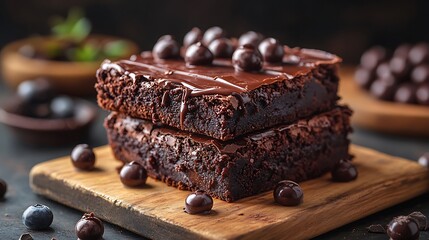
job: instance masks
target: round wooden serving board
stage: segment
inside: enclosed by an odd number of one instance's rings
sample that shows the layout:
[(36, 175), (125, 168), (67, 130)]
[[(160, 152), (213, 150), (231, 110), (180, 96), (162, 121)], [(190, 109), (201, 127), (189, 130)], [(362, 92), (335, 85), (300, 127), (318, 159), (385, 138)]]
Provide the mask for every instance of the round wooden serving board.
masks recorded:
[(352, 119), (352, 124), (364, 128), (381, 132), (395, 134), (412, 136), (429, 137), (429, 106), (424, 106), (414, 105), (383, 101), (377, 99), (372, 96), (365, 90), (360, 88), (354, 81), (354, 67), (344, 67), (340, 72), (340, 77), (341, 79), (339, 93), (342, 99), (341, 102), (347, 104), (353, 109), (354, 113)]

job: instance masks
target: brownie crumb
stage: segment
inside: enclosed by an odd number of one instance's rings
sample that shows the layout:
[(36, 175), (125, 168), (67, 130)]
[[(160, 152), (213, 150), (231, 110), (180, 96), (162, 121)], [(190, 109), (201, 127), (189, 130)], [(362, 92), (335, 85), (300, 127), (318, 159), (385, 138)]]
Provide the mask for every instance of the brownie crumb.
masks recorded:
[(428, 227), (427, 219), (425, 215), (420, 212), (414, 212), (408, 215), (408, 216), (414, 219), (417, 223), (420, 231), (427, 231)]
[(381, 233), (385, 234), (386, 232), (386, 231), (385, 227), (380, 224), (374, 224), (367, 227), (368, 232), (371, 233)]

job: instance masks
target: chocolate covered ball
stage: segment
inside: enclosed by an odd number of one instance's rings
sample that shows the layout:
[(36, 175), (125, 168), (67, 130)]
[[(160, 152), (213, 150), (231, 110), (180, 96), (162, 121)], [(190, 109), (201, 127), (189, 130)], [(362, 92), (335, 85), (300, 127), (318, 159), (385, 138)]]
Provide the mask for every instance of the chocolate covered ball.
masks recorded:
[(94, 153), (92, 149), (89, 145), (85, 144), (79, 144), (72, 150), (71, 157), (72, 162), (73, 166), (81, 170), (90, 170), (94, 169), (96, 158)]
[(417, 66), (412, 70), (411, 75), (411, 80), (416, 83), (422, 83), (426, 82), (429, 83), (429, 64), (422, 64)]
[(97, 240), (102, 239), (102, 237), (104, 233), (104, 225), (102, 221), (93, 214), (95, 213), (91, 213), (87, 214), (84, 214), (84, 215), (77, 223), (75, 227), (75, 231), (77, 236), (80, 240)]
[(415, 103), (416, 99), (415, 95), (416, 89), (414, 85), (409, 83), (403, 83), (397, 88), (394, 96), (394, 100), (397, 102), (406, 103)]
[(387, 54), (387, 53), (386, 49), (380, 46), (374, 46), (366, 51), (362, 54), (360, 62), (363, 67), (369, 69), (375, 69), (382, 61), (386, 60)]
[(152, 52), (154, 57), (158, 59), (170, 59), (179, 58), (180, 56), (180, 49), (179, 45), (175, 39), (170, 35), (163, 35), (154, 46)]
[(342, 160), (338, 163), (337, 163), (333, 170), (331, 171), (332, 179), (333, 181), (340, 182), (347, 182), (352, 181), (356, 179), (358, 175), (358, 172), (356, 168), (351, 162)]
[(185, 211), (190, 214), (205, 213), (209, 213), (213, 206), (213, 201), (212, 197), (203, 191), (202, 190), (198, 190), (193, 193), (189, 195), (188, 196), (185, 201)]
[(233, 52), (232, 61), (235, 70), (240, 71), (257, 71), (261, 70), (263, 61), (262, 56), (256, 48), (251, 45), (247, 45), (241, 46)]
[(207, 46), (214, 40), (220, 38), (226, 37), (226, 32), (221, 28), (217, 26), (215, 26), (206, 30), (204, 34), (202, 39), (202, 43)]
[(253, 31), (249, 31), (243, 34), (242, 34), (238, 40), (239, 47), (247, 44), (253, 45), (254, 47), (258, 47), (258, 46), (264, 38), (264, 37), (261, 33)]
[(202, 40), (203, 36), (203, 33), (199, 28), (195, 27), (193, 29), (186, 34), (183, 40), (183, 46), (186, 47), (187, 47)]
[(368, 90), (375, 79), (375, 76), (374, 71), (361, 67), (355, 71), (355, 73), (354, 78), (357, 84), (362, 87)]
[(429, 105), (429, 83), (428, 83), (420, 85), (417, 89), (416, 94), (416, 96), (417, 102), (423, 105)]
[(399, 57), (408, 58), (408, 56), (412, 46), (409, 44), (403, 44), (399, 46), (395, 49), (395, 50), (393, 54), (394, 57)]
[(232, 55), (234, 51), (234, 47), (232, 41), (226, 38), (218, 38), (211, 42), (209, 46), (208, 47), (209, 49), (213, 54), (215, 58), (230, 58)]
[(419, 227), (417, 223), (413, 218), (406, 216), (398, 216), (400, 217), (396, 217), (388, 224), (387, 231), (387, 235), (393, 240), (413, 240), (418, 239), (420, 234)]
[(395, 87), (395, 81), (396, 81), (393, 76), (388, 76), (390, 77), (376, 79), (371, 85), (370, 90), (371, 94), (377, 98), (384, 100), (392, 100), (395, 93), (396, 88)]
[(134, 187), (141, 186), (145, 184), (148, 176), (147, 177), (147, 172), (145, 168), (140, 164), (134, 161), (131, 162), (123, 166), (120, 171), (120, 179), (123, 184), (130, 187)]
[(429, 44), (427, 43), (420, 43), (415, 45), (414, 45), (409, 52), (408, 58), (412, 64), (416, 65), (420, 64), (425, 63), (429, 60)]
[(278, 203), (285, 206), (295, 206), (301, 204), (303, 201), (303, 192), (300, 186), (295, 182), (288, 180), (283, 180), (278, 183), (275, 188), (273, 192), (274, 200)]
[(284, 54), (284, 48), (282, 44), (276, 39), (272, 38), (267, 38), (260, 43), (258, 49), (261, 54), (262, 54), (264, 61), (271, 63), (277, 63), (282, 61)]
[(185, 62), (190, 65), (207, 65), (211, 64), (214, 58), (213, 53), (204, 45), (200, 42), (191, 45), (186, 49), (185, 56)]

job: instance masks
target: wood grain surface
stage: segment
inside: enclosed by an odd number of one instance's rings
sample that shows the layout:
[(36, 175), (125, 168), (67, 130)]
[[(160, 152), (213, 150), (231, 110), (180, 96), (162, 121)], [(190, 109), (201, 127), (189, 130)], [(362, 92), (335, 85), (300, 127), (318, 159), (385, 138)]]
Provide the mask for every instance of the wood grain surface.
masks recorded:
[(331, 181), (329, 173), (319, 178), (301, 183), (304, 193), (304, 203), (296, 207), (284, 207), (274, 203), (271, 191), (263, 194), (243, 199), (233, 203), (228, 203), (215, 199), (213, 210), (209, 215), (189, 215), (183, 211), (184, 201), (189, 192), (179, 190), (149, 178), (147, 186), (140, 188), (126, 188), (120, 182), (116, 168), (121, 164), (113, 158), (110, 148), (106, 146), (96, 149), (97, 169), (91, 172), (76, 171), (73, 167), (68, 156), (36, 165), (32, 170), (30, 176), (31, 187), (37, 193), (74, 208), (84, 211), (93, 211), (98, 216), (105, 220), (147, 237), (155, 239), (307, 239), (321, 234), (426, 192), (429, 188), (429, 173), (427, 169), (414, 162), (390, 156), (365, 148), (353, 145), (350, 152), (356, 156), (354, 160), (359, 172), (358, 180), (347, 183), (336, 183)]
[(353, 109), (354, 113), (352, 119), (352, 123), (357, 126), (376, 131), (387, 133), (404, 135), (409, 136), (414, 136), (429, 137), (429, 106), (425, 106), (382, 101), (377, 99), (370, 95), (367, 91), (360, 88), (353, 79), (354, 71), (354, 67), (344, 67), (340, 73), (341, 78), (339, 94), (342, 98), (341, 102), (347, 104)]

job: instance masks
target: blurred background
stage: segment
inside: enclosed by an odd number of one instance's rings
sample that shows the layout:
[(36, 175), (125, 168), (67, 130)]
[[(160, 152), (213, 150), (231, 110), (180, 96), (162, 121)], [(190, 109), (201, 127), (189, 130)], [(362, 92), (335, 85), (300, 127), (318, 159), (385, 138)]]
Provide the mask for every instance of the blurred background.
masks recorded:
[(249, 30), (253, 30), (278, 38), (287, 45), (323, 49), (337, 54), (343, 57), (346, 63), (357, 63), (362, 52), (373, 44), (380, 44), (392, 48), (404, 42), (414, 43), (429, 40), (429, 32), (426, 27), (429, 22), (429, 1), (419, 0), (400, 1), (396, 0), (362, 1), (345, 1), (335, 0), (328, 3), (324, 1), (262, 1), (248, 0), (230, 1), (226, 0), (208, 1), (189, 0), (185, 6), (181, 1), (158, 0), (154, 1), (93, 0), (58, 1), (54, 0), (24, 0), (6, 1), (2, 0), (0, 4), (0, 47), (11, 41), (31, 35), (41, 34), (45, 35), (50, 33), (50, 22), (53, 15), (66, 16), (69, 9), (76, 6), (81, 7), (92, 24), (94, 33), (114, 35), (130, 39), (138, 43), (141, 49), (151, 49), (158, 36), (166, 34), (173, 34), (180, 40), (194, 25), (204, 29), (216, 25), (226, 29), (230, 36), (237, 36)]

